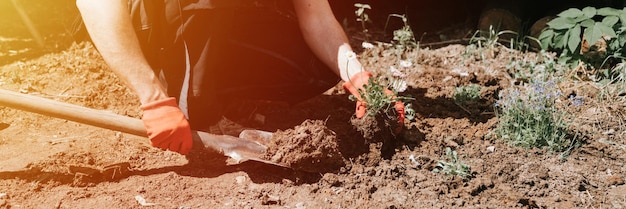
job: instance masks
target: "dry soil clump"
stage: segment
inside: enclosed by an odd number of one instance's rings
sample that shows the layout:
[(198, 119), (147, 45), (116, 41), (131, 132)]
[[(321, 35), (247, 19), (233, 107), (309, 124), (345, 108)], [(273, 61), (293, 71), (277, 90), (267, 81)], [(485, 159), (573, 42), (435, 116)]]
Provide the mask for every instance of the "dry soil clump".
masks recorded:
[(327, 172), (335, 170), (345, 165), (343, 156), (339, 150), (336, 133), (328, 128), (323, 121), (317, 120), (305, 120), (302, 124), (290, 129), (283, 131), (277, 131), (273, 137), (264, 158), (298, 170), (310, 172)]

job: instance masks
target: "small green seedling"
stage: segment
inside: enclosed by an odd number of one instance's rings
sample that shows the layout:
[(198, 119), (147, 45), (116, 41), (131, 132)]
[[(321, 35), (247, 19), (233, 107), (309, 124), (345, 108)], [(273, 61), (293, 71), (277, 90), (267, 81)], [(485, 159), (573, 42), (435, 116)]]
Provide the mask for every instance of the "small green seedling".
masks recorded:
[(366, 9), (371, 9), (371, 6), (367, 4), (357, 3), (354, 4), (354, 5), (357, 9), (355, 12), (356, 17), (357, 15), (357, 21), (361, 23), (362, 31), (366, 37), (370, 34), (367, 33), (369, 32), (366, 25), (366, 22), (371, 22), (370, 18), (369, 20), (369, 16), (366, 12)]
[(445, 157), (448, 161), (442, 160), (438, 161), (437, 166), (433, 171), (436, 173), (443, 173), (447, 175), (451, 175), (460, 177), (463, 179), (467, 179), (471, 177), (471, 167), (458, 159), (457, 152), (452, 150), (450, 147), (446, 147), (445, 152)]
[(482, 98), (480, 97), (481, 91), (481, 86), (476, 84), (468, 84), (470, 85), (460, 86), (455, 88), (454, 100), (457, 104), (464, 105), (472, 102), (476, 102), (480, 100)]
[[(372, 78), (370, 78), (367, 84), (364, 85), (362, 89), (359, 89), (360, 96), (367, 105), (366, 116), (375, 117), (379, 113), (385, 112), (389, 112), (388, 110), (392, 109), (394, 104), (399, 101), (405, 103), (408, 101), (412, 100), (412, 98), (398, 96), (397, 92), (391, 90), (386, 92), (386, 89), (393, 89), (379, 81)], [(405, 113), (413, 113), (408, 115), (414, 115), (414, 111), (412, 109), (405, 107)], [(354, 95), (350, 95), (349, 100), (356, 101), (357, 99)], [(381, 80), (385, 80), (382, 77)]]

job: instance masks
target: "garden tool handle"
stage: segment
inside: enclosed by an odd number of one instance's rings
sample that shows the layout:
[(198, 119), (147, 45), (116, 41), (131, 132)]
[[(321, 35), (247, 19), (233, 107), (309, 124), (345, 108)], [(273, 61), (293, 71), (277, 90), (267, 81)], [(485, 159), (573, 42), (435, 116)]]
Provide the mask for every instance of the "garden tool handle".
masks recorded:
[(25, 94), (18, 93), (6, 90), (0, 89), (0, 106), (4, 106), (12, 108), (40, 114), (73, 121), (80, 123), (131, 134), (146, 137), (147, 135), (143, 122), (139, 119), (121, 115), (106, 111), (93, 109), (48, 99)]

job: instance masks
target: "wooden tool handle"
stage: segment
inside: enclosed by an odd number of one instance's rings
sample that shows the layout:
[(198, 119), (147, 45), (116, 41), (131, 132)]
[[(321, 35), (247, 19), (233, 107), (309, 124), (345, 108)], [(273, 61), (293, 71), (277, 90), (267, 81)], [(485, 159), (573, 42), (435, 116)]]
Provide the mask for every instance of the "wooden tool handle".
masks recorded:
[(122, 132), (142, 136), (147, 136), (146, 130), (143, 123), (140, 119), (119, 115), (108, 111), (98, 110), (38, 97), (0, 89), (0, 106), (4, 106), (12, 108), (40, 114), (63, 119)]

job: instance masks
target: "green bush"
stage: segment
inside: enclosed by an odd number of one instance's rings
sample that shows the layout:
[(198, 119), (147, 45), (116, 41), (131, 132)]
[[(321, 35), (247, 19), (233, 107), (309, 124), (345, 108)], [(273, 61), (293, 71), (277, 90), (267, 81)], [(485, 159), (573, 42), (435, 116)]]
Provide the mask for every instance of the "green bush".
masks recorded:
[[(581, 10), (575, 8), (571, 8), (558, 14), (556, 18), (547, 23), (548, 28), (540, 34), (539, 39), (544, 49), (550, 48), (561, 52), (560, 58), (560, 62), (575, 65), (580, 61), (590, 64), (596, 67), (601, 67), (607, 59), (611, 57), (618, 58), (624, 57), (626, 41), (626, 8), (620, 10), (612, 8), (605, 8), (597, 9), (593, 7), (586, 7)], [(602, 40), (606, 42), (606, 51), (595, 51), (591, 50), (581, 54), (582, 40), (586, 40), (590, 47)]]
[(494, 132), (511, 145), (527, 148), (538, 147), (545, 147), (550, 151), (560, 152), (566, 150), (569, 146), (571, 141), (566, 138), (568, 134), (568, 125), (565, 120), (565, 113), (555, 106), (557, 98), (562, 95), (557, 87), (555, 80), (544, 81), (542, 80), (535, 80), (529, 84), (504, 90), (496, 104), (496, 116), (500, 120)]

